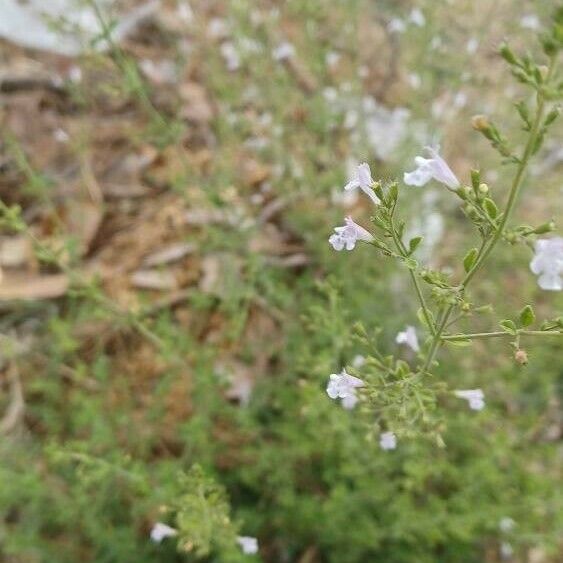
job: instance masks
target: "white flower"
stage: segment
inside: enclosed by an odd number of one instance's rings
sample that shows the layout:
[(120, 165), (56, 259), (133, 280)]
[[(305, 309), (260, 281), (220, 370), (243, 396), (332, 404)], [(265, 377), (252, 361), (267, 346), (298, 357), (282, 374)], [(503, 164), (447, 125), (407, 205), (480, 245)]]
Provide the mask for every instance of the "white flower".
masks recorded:
[(479, 41), (474, 36), (467, 41), (466, 46), (466, 52), (471, 55), (476, 53), (479, 47)]
[(422, 84), (422, 80), (419, 74), (415, 73), (408, 73), (407, 77), (409, 84), (413, 89), (418, 90)]
[(407, 326), (405, 330), (397, 334), (396, 339), (396, 343), (401, 344), (405, 344), (410, 347), (413, 351), (418, 352), (420, 349), (416, 332), (415, 328), (412, 326)]
[(457, 108), (463, 108), (467, 104), (468, 98), (466, 93), (462, 91), (459, 92), (455, 94), (453, 101), (453, 105)]
[(389, 431), (381, 434), (379, 443), (382, 450), (392, 450), (396, 448), (397, 441), (394, 433)]
[(432, 179), (442, 183), (453, 189), (457, 189), (461, 184), (448, 165), (433, 147), (425, 147), (425, 150), (430, 154), (431, 158), (427, 159), (420, 156), (416, 156), (415, 160), (417, 167), (414, 171), (404, 174), (404, 183), (411, 186), (423, 186)]
[(256, 538), (247, 536), (237, 536), (237, 542), (240, 546), (244, 554), (249, 555), (256, 554), (258, 551), (258, 542)]
[(467, 400), (469, 405), (470, 409), (479, 411), (483, 409), (485, 405), (484, 398), (484, 392), (480, 389), (473, 389), (469, 390), (458, 390), (454, 391), (455, 396), (462, 399)]
[(346, 217), (344, 226), (335, 227), (334, 232), (329, 238), (329, 242), (334, 250), (340, 251), (346, 248), (346, 250), (353, 250), (358, 240), (369, 242), (373, 241), (374, 237), (365, 229), (353, 221), (350, 217)]
[(150, 537), (153, 542), (160, 543), (164, 539), (168, 537), (172, 537), (178, 534), (177, 530), (161, 522), (156, 522), (150, 532)]
[(440, 48), (441, 48), (443, 42), (441, 37), (437, 35), (435, 35), (432, 39), (431, 44), (430, 42), (430, 47), (432, 50), (436, 50)]
[(512, 559), (514, 552), (512, 545), (508, 542), (502, 542), (500, 546), (500, 553), (502, 558), (505, 559)]
[(239, 69), (241, 65), (241, 62), (239, 54), (235, 46), (230, 42), (223, 42), (220, 49), (228, 70), (233, 72)]
[(286, 60), (293, 57), (295, 54), (295, 48), (291, 43), (287, 42), (282, 42), (273, 50), (272, 55), (275, 60), (280, 61)]
[(401, 33), (405, 31), (406, 27), (406, 26), (403, 20), (399, 18), (394, 18), (388, 23), (387, 28), (390, 33)]
[(358, 166), (353, 178), (343, 187), (346, 191), (359, 188), (377, 205), (381, 203), (379, 199), (372, 188), (374, 182), (371, 176), (371, 171), (369, 166), (367, 163), (363, 163)]
[(527, 29), (536, 30), (540, 29), (541, 25), (540, 21), (537, 15), (533, 14), (528, 14), (523, 16), (520, 20), (520, 27)]
[(360, 379), (347, 373), (345, 369), (343, 369), (340, 374), (330, 374), (329, 381), (326, 390), (327, 394), (331, 399), (335, 399), (339, 398), (344, 399), (351, 396), (355, 396), (356, 392), (356, 389), (364, 386), (364, 382)]
[(336, 65), (339, 61), (341, 57), (340, 53), (332, 51), (326, 54), (325, 59), (327, 66), (332, 67)]
[(559, 291), (563, 290), (563, 238), (559, 237), (555, 237), (550, 239), (541, 239), (536, 241), (535, 246), (535, 254), (530, 264), (530, 268), (533, 273), (539, 276), (538, 280), (538, 284), (543, 290)]
[(57, 128), (53, 133), (53, 136), (56, 141), (60, 143), (66, 143), (68, 142), (70, 138), (67, 132), (65, 131), (61, 128)]
[(360, 368), (361, 367), (365, 364), (366, 360), (366, 358), (362, 355), (358, 354), (353, 358), (352, 362), (352, 366), (356, 368)]
[(508, 517), (504, 517), (500, 519), (499, 523), (499, 527), (502, 532), (509, 532), (513, 529), (515, 525), (515, 521), (512, 518)]
[(425, 18), (422, 12), (419, 8), (414, 8), (410, 13), (409, 17), (409, 21), (414, 24), (420, 27), (424, 26), (426, 22)]

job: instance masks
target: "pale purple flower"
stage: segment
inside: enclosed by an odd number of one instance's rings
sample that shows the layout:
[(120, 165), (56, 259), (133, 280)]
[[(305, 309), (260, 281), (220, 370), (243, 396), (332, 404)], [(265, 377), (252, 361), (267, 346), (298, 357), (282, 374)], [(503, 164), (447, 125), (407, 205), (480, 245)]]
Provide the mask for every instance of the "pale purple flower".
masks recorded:
[(396, 436), (393, 432), (389, 431), (381, 434), (379, 444), (382, 450), (386, 451), (395, 449), (397, 444)]
[(227, 70), (233, 72), (239, 69), (241, 65), (241, 61), (240, 56), (234, 44), (230, 42), (224, 42), (221, 46), (220, 50), (227, 67)]
[(535, 244), (535, 254), (530, 264), (531, 271), (538, 276), (538, 284), (543, 290), (558, 291), (563, 290), (563, 238), (559, 237), (537, 240)]
[(394, 18), (388, 23), (387, 28), (390, 33), (402, 33), (404, 32), (406, 28), (406, 24), (405, 23), (402, 19), (398, 18)]
[(285, 41), (281, 43), (273, 50), (272, 55), (275, 60), (280, 61), (286, 60), (292, 58), (295, 54), (295, 50), (294, 46), (290, 43)]
[(178, 534), (177, 530), (161, 522), (156, 522), (153, 526), (150, 533), (150, 537), (153, 542), (160, 543), (164, 539), (168, 537), (172, 537)]
[(352, 366), (356, 368), (360, 368), (361, 367), (366, 363), (366, 359), (363, 355), (359, 354), (353, 358), (352, 362)]
[(425, 25), (426, 21), (426, 20), (423, 13), (422, 12), (419, 8), (414, 8), (410, 13), (409, 17), (409, 21), (415, 25), (419, 27), (423, 27)]
[(344, 249), (349, 250), (353, 250), (358, 240), (369, 242), (373, 241), (374, 237), (365, 229), (353, 221), (350, 217), (345, 217), (345, 226), (334, 227), (334, 233), (329, 238), (329, 242), (333, 249), (339, 251)]
[(372, 187), (374, 183), (369, 165), (367, 163), (363, 163), (358, 166), (353, 178), (343, 187), (346, 191), (359, 188), (377, 205), (381, 203), (379, 199), (376, 195)]
[(326, 390), (327, 394), (331, 399), (335, 399), (339, 398), (344, 399), (348, 397), (356, 395), (356, 389), (364, 386), (364, 382), (360, 379), (347, 373), (345, 369), (343, 369), (340, 374), (330, 374), (329, 381)]
[(500, 554), (502, 559), (508, 560), (512, 560), (513, 554), (514, 554), (514, 550), (512, 546), (509, 542), (501, 542), (500, 549)]
[(327, 53), (325, 59), (327, 66), (332, 67), (336, 65), (339, 61), (341, 57), (340, 53), (332, 51)]
[(420, 348), (415, 328), (412, 326), (407, 326), (405, 330), (398, 333), (396, 337), (396, 344), (405, 344), (410, 347), (413, 351), (418, 352)]
[(237, 536), (237, 542), (241, 548), (244, 554), (248, 555), (252, 555), (258, 553), (258, 542), (256, 538), (247, 536)]
[(458, 390), (454, 391), (455, 396), (462, 399), (466, 400), (468, 402), (470, 409), (479, 411), (483, 409), (485, 405), (484, 398), (484, 392), (480, 389), (472, 389), (468, 390)]
[(439, 154), (435, 148), (425, 146), (425, 150), (430, 154), (431, 158), (429, 159), (419, 156), (414, 159), (417, 167), (414, 171), (405, 173), (404, 178), (405, 184), (412, 186), (423, 186), (433, 179), (448, 186), (451, 189), (457, 189), (460, 185), (459, 181), (443, 158)]
[(341, 400), (342, 407), (347, 410), (351, 410), (354, 409), (358, 401), (359, 400), (355, 390), (355, 388), (352, 393), (346, 397)]
[(477, 38), (473, 37), (472, 37), (467, 41), (466, 46), (466, 52), (471, 55), (475, 54), (477, 51), (479, 47), (479, 42)]
[(528, 14), (523, 16), (520, 20), (520, 25), (522, 28), (534, 30), (539, 30), (541, 26), (541, 22), (536, 14)]
[(419, 74), (415, 73), (408, 73), (407, 77), (409, 84), (413, 89), (418, 90), (422, 84), (422, 80)]
[(502, 517), (499, 522), (499, 527), (501, 531), (506, 533), (511, 532), (515, 525), (515, 521), (512, 518), (508, 517)]

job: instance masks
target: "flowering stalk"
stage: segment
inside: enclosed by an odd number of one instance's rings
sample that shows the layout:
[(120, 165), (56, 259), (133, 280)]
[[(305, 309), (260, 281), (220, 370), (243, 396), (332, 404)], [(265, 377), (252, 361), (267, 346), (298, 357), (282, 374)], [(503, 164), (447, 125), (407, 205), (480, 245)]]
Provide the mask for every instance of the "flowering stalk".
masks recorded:
[[(515, 177), (513, 181), (506, 206), (499, 225), (489, 243), (484, 242), (479, 251), (473, 265), (469, 270), (460, 285), (460, 291), (464, 292), (470, 282), (501, 238), (516, 204), (526, 170), (537, 143), (541, 124), (544, 118), (546, 97), (544, 89), (539, 88), (537, 94), (537, 103), (536, 114), (526, 146), (520, 159)], [(444, 312), (439, 326), (435, 334), (425, 362), (422, 368), (423, 373), (427, 371), (431, 365), (438, 350), (440, 343), (443, 338), (442, 334), (447, 324), (449, 318), (456, 305), (451, 303)], [(557, 53), (553, 53), (550, 59), (546, 80), (548, 85), (555, 72), (557, 60)]]
[[(376, 423), (371, 425), (379, 435), (380, 447), (385, 450), (394, 449), (399, 438), (422, 424), (433, 430), (437, 443), (442, 444), (440, 434), (441, 422), (433, 413), (436, 409), (438, 395), (444, 393), (445, 384), (437, 378), (423, 377), (432, 372), (436, 356), (442, 343), (469, 345), (473, 340), (510, 337), (516, 364), (525, 365), (528, 361), (527, 352), (520, 347), (521, 339), (528, 336), (563, 336), (563, 318), (544, 321), (539, 330), (531, 329), (536, 320), (532, 307), (526, 304), (516, 320), (508, 319), (498, 322), (502, 330), (462, 334), (448, 334), (451, 327), (468, 314), (485, 312), (491, 306), (475, 307), (466, 299), (467, 288), (502, 238), (512, 243), (524, 243), (535, 248), (535, 255), (530, 265), (532, 273), (538, 275), (538, 284), (543, 290), (558, 291), (563, 289), (563, 239), (559, 237), (537, 240), (536, 236), (552, 231), (555, 227), (552, 220), (535, 228), (527, 226), (508, 228), (530, 160), (541, 146), (547, 130), (560, 113), (557, 107), (547, 111), (548, 101), (562, 96), (563, 87), (556, 77), (557, 53), (563, 46), (560, 30), (557, 24), (550, 38), (544, 40), (544, 50), (550, 59), (547, 67), (538, 66), (528, 56), (520, 59), (503, 46), (501, 53), (510, 65), (515, 76), (536, 90), (536, 110), (531, 118), (524, 102), (515, 105), (529, 135), (521, 156), (513, 154), (507, 140), (487, 118), (480, 116), (474, 117), (473, 126), (485, 136), (508, 163), (516, 164), (516, 170), (504, 208), (500, 211), (478, 171), (472, 171), (470, 185), (463, 184), (436, 148), (426, 147), (429, 158), (417, 155), (415, 169), (403, 175), (403, 183), (417, 189), (434, 180), (463, 201), (462, 210), (480, 233), (481, 244), (467, 253), (463, 260), (465, 275), (457, 285), (451, 284), (449, 274), (420, 266), (414, 255), (423, 237), (416, 236), (410, 240), (404, 240), (405, 222), (396, 218), (399, 190), (399, 185), (396, 181), (386, 185), (373, 180), (368, 164), (362, 164), (345, 189), (361, 189), (375, 205), (372, 221), (379, 233), (371, 233), (347, 217), (343, 227), (337, 227), (328, 241), (335, 250), (354, 250), (357, 241), (366, 242), (387, 257), (395, 258), (407, 267), (420, 305), (418, 317), (429, 332), (429, 338), (419, 343), (417, 329), (410, 324), (396, 336), (395, 342), (410, 349), (409, 356), (416, 355), (420, 361), (414, 369), (404, 360), (382, 355), (364, 329), (359, 338), (373, 351), (362, 372), (372, 370), (373, 376), (351, 377), (344, 368), (340, 374), (331, 374), (326, 393), (333, 399), (340, 398), (345, 408), (354, 408), (357, 402), (368, 402), (377, 412)], [(479, 411), (485, 408), (485, 394), (481, 388), (455, 390), (453, 395), (468, 401), (470, 410)], [(438, 306), (433, 313), (419, 279), (430, 285), (432, 301)]]

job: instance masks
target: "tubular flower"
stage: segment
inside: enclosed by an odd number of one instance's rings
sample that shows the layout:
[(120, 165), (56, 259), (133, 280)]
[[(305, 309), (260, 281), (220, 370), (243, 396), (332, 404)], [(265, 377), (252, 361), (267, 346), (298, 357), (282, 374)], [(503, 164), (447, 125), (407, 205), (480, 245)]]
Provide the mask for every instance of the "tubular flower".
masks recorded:
[(405, 330), (397, 334), (396, 339), (396, 343), (401, 344), (405, 344), (410, 347), (413, 351), (418, 352), (420, 348), (417, 337), (415, 328), (412, 326), (407, 326)]
[(256, 538), (247, 536), (237, 536), (237, 542), (241, 548), (242, 552), (247, 555), (257, 554), (258, 550), (258, 542)]
[(483, 409), (485, 405), (484, 398), (484, 392), (480, 389), (473, 389), (469, 390), (458, 390), (454, 391), (455, 396), (462, 399), (467, 400), (469, 405), (470, 409), (479, 411)]
[(338, 398), (345, 399), (356, 395), (356, 389), (364, 386), (364, 382), (360, 379), (347, 373), (345, 369), (343, 369), (340, 374), (330, 374), (329, 381), (326, 390), (327, 394), (332, 399), (336, 399)]
[(339, 251), (344, 249), (349, 250), (353, 250), (358, 240), (369, 242), (373, 241), (374, 237), (365, 229), (353, 221), (350, 217), (346, 217), (344, 226), (335, 227), (334, 232), (329, 238), (329, 242), (333, 249)]
[(178, 534), (177, 530), (161, 522), (156, 522), (152, 528), (150, 533), (150, 537), (153, 542), (160, 543), (164, 539), (168, 537), (172, 537)]
[(396, 435), (392, 432), (388, 431), (381, 434), (379, 443), (382, 450), (389, 451), (387, 450), (392, 450), (396, 449), (397, 442)]
[(372, 187), (374, 183), (369, 165), (366, 163), (362, 163), (358, 167), (356, 172), (352, 179), (343, 188), (347, 191), (359, 188), (372, 200), (374, 204), (379, 205), (381, 202), (375, 193)]
[(535, 254), (530, 264), (531, 271), (538, 276), (538, 284), (541, 289), (552, 291), (559, 291), (563, 290), (563, 238), (559, 237), (537, 240), (535, 244)]
[(460, 182), (445, 161), (433, 147), (425, 147), (425, 149), (432, 157), (428, 159), (420, 156), (415, 157), (415, 161), (417, 168), (413, 171), (404, 174), (404, 183), (410, 186), (423, 186), (433, 179), (448, 186), (451, 189), (456, 189), (460, 187)]

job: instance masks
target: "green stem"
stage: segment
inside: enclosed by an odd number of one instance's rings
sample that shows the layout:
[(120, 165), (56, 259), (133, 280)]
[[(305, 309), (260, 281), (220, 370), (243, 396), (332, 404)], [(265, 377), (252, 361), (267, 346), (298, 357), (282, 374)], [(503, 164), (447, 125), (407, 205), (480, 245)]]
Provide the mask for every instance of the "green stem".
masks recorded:
[[(414, 272), (409, 267), (409, 274), (413, 283), (427, 325), (433, 337), (436, 333), (436, 329), (432, 320), (432, 317), (427, 305), (419, 282)], [(395, 244), (399, 252), (404, 258), (408, 257), (408, 253), (406, 248), (395, 229), (393, 218), (391, 217), (391, 233)]]
[[(492, 338), (513, 337), (514, 335), (504, 331), (498, 331), (494, 332), (474, 333), (465, 334), (447, 335), (440, 336), (442, 341), (451, 341), (468, 340)], [(563, 332), (554, 331), (520, 330), (517, 334), (528, 336), (563, 336)]]

